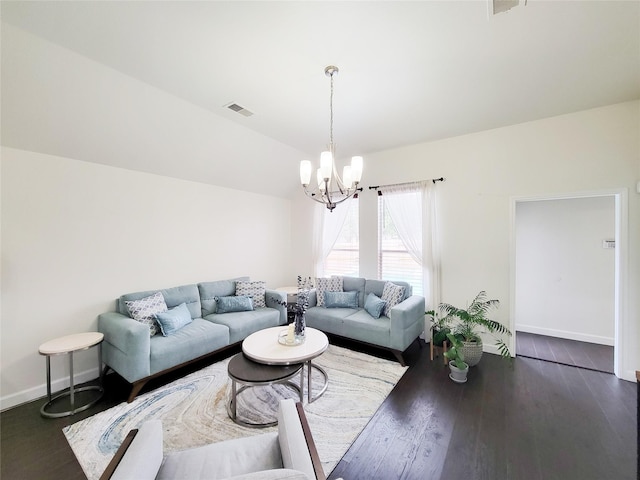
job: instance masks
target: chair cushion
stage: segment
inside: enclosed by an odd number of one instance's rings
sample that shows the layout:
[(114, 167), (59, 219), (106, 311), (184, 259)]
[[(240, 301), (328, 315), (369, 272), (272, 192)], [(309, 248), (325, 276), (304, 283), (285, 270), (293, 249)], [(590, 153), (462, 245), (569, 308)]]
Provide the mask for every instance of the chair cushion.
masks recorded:
[(278, 469), (283, 467), (277, 433), (271, 432), (207, 445), (182, 451), (167, 453), (156, 479), (187, 479), (191, 480), (204, 479), (216, 480), (266, 470)]
[(275, 469), (271, 470), (268, 470), (250, 473), (237, 476), (230, 477), (224, 480), (311, 480), (303, 473), (295, 470), (287, 469)]

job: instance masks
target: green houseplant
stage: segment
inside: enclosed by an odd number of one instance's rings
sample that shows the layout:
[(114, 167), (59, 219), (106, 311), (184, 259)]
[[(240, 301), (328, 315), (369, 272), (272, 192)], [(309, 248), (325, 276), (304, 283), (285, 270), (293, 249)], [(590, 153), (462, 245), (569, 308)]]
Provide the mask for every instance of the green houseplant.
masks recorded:
[(445, 315), (441, 315), (434, 310), (430, 310), (424, 313), (431, 317), (431, 325), (432, 339), (435, 346), (442, 347), (445, 340), (447, 340), (447, 334), (451, 332), (450, 323), (452, 318)]
[(447, 303), (440, 303), (439, 309), (444, 318), (456, 322), (452, 329), (454, 336), (461, 340), (466, 361), (472, 367), (479, 362), (482, 355), (482, 342), (480, 334), (484, 332), (490, 333), (495, 337), (498, 350), (503, 358), (510, 358), (510, 352), (508, 346), (499, 335), (511, 335), (510, 330), (502, 324), (487, 317), (490, 311), (499, 306), (499, 301), (495, 299), (488, 299), (486, 291), (480, 291), (465, 310)]
[(450, 347), (443, 355), (448, 359), (449, 363), (448, 364), (451, 372), (449, 376), (455, 383), (464, 383), (467, 381), (467, 377), (469, 366), (465, 361), (462, 341), (451, 333), (448, 333), (447, 335)]

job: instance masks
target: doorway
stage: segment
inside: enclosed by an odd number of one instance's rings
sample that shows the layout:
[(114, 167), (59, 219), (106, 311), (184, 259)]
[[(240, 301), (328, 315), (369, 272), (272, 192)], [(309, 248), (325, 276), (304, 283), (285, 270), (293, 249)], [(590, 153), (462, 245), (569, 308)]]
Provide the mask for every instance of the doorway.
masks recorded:
[(624, 192), (615, 191), (512, 199), (511, 251), (511, 328), (515, 335), (512, 346), (516, 354), (612, 372), (620, 377), (621, 344), (619, 340), (623, 327), (620, 311), (622, 285), (621, 258), (625, 253), (624, 236), (620, 233), (626, 227), (622, 213)]

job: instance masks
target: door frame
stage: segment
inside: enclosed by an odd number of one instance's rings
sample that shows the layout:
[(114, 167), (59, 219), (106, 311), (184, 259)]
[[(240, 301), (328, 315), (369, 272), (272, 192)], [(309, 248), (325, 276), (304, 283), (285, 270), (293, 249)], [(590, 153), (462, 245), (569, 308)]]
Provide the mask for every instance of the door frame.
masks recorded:
[(615, 259), (614, 318), (614, 374), (618, 377), (626, 380), (635, 381), (633, 371), (623, 370), (623, 363), (625, 343), (624, 338), (629, 328), (627, 324), (629, 318), (626, 311), (627, 301), (628, 234), (628, 190), (624, 188), (579, 192), (559, 194), (542, 194), (530, 196), (515, 196), (510, 198), (510, 328), (514, 335), (509, 338), (511, 352), (517, 355), (515, 337), (516, 241), (516, 212), (518, 203), (555, 200), (601, 197), (613, 197), (615, 202)]

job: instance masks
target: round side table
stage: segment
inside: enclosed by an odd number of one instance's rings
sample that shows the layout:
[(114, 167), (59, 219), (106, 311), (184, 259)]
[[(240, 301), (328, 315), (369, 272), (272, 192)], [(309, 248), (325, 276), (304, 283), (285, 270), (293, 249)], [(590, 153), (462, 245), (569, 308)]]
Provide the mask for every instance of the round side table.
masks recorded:
[[(78, 388), (74, 388), (74, 380), (73, 357), (74, 352), (86, 350), (94, 346), (98, 346), (98, 371), (100, 371), (102, 366), (101, 357), (102, 344), (104, 337), (103, 333), (96, 332), (87, 332), (85, 333), (75, 334), (62, 337), (51, 340), (44, 343), (39, 347), (39, 354), (46, 356), (47, 398), (48, 401), (42, 407), (40, 412), (43, 417), (52, 418), (56, 418), (68, 416), (87, 409), (98, 401), (104, 395), (104, 390), (100, 380), (100, 385), (87, 386)], [(62, 355), (69, 354), (70, 384), (69, 389), (65, 390), (53, 397), (51, 391), (51, 371), (50, 360), (51, 356)], [(94, 390), (99, 392), (98, 396), (89, 402), (77, 407), (75, 405), (75, 392)], [(46, 410), (58, 399), (66, 396), (70, 396), (70, 410), (59, 412), (50, 412)]]
[[(232, 382), (231, 396), (228, 406), (228, 413), (230, 418), (236, 423), (243, 426), (253, 428), (260, 428), (273, 426), (277, 425), (277, 420), (275, 421), (260, 423), (253, 423), (238, 418), (237, 409), (237, 398), (240, 393), (249, 388), (259, 386), (266, 386), (278, 383), (287, 385), (297, 391), (301, 403), (303, 398), (302, 388), (303, 376), (303, 364), (299, 363), (290, 365), (272, 366), (256, 363), (246, 358), (243, 353), (238, 353), (229, 361), (228, 368), (228, 375)], [(300, 372), (300, 386), (291, 381)], [(238, 390), (237, 386), (238, 383), (242, 385)]]

